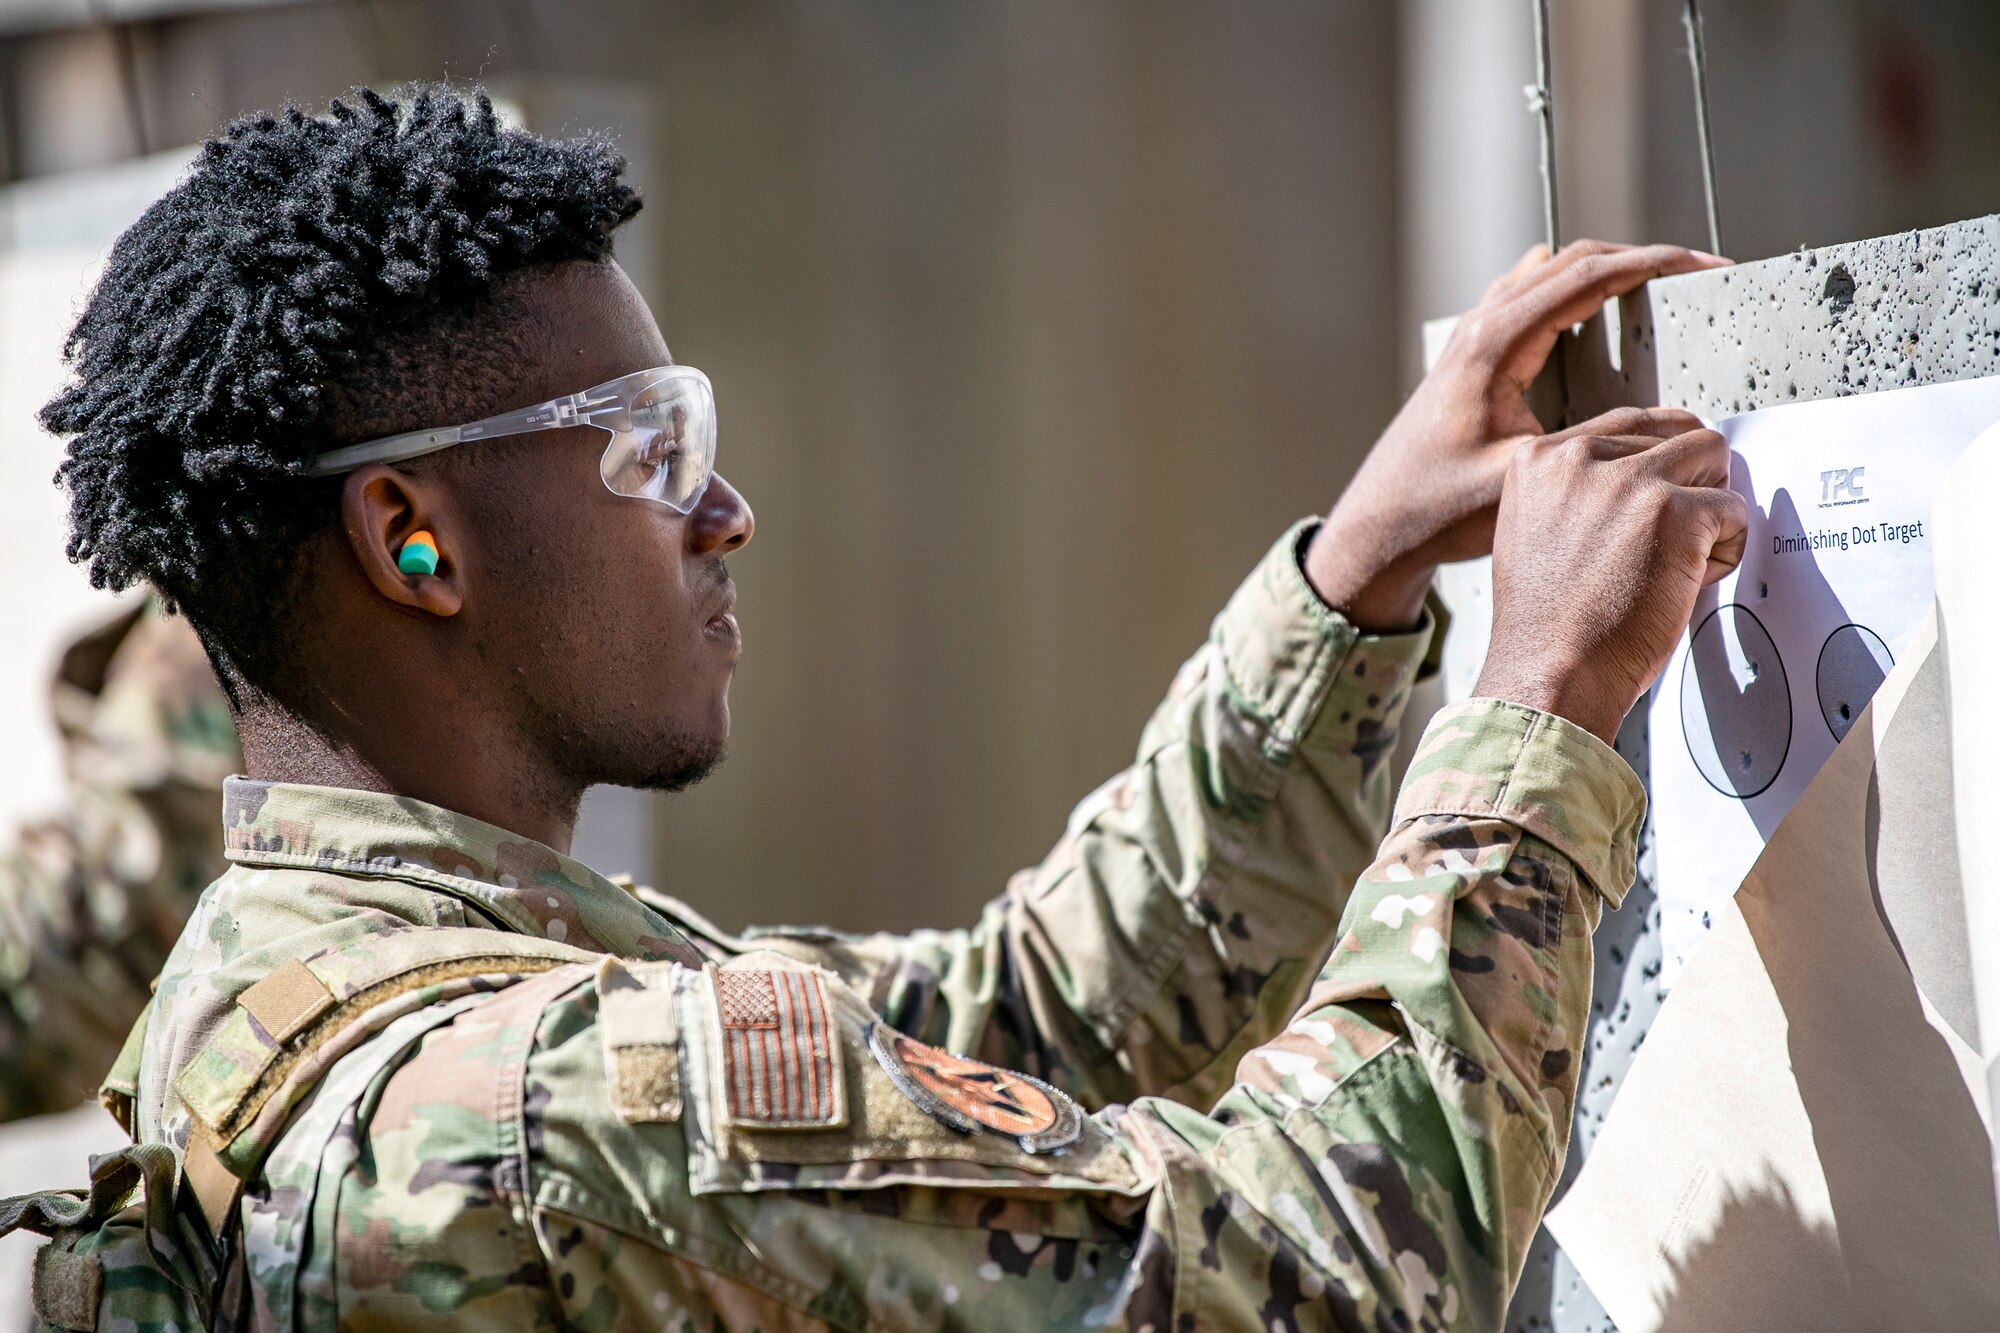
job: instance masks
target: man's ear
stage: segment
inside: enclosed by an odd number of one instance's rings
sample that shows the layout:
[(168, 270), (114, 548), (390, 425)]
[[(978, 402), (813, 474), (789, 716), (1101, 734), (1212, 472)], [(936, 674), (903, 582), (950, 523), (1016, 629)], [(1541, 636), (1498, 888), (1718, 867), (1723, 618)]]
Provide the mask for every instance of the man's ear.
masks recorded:
[[(393, 602), (438, 616), (456, 615), (463, 603), (463, 566), (456, 557), (464, 544), (456, 539), (459, 525), (450, 506), (441, 503), (434, 484), (379, 464), (369, 464), (348, 475), (341, 491), (341, 509), (344, 534), (364, 577), (381, 596)], [(409, 537), (427, 530), (435, 541), (438, 556), (436, 570), (430, 574), (403, 573), (398, 567), (398, 556)]]

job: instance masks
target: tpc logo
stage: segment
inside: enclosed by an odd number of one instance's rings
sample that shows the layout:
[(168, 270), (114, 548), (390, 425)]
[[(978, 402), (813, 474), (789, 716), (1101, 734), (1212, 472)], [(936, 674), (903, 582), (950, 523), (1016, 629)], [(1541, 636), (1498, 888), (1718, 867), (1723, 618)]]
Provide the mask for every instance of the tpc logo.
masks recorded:
[(1847, 469), (1834, 469), (1821, 472), (1822, 496), (1820, 507), (1855, 504), (1865, 502), (1864, 483), (1866, 466)]

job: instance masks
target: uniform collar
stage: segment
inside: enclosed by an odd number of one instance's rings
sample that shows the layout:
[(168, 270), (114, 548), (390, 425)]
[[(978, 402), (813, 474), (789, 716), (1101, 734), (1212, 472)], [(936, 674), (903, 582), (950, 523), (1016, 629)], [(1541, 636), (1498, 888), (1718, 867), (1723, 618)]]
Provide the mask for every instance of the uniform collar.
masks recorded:
[(304, 869), (365, 877), (397, 879), (434, 888), (467, 902), (505, 929), (637, 959), (679, 958), (693, 947), (672, 925), (625, 890), (573, 858), (479, 820), (406, 797), (348, 789), (265, 782), (233, 776), (224, 783), (223, 822), (227, 857), (244, 866)]

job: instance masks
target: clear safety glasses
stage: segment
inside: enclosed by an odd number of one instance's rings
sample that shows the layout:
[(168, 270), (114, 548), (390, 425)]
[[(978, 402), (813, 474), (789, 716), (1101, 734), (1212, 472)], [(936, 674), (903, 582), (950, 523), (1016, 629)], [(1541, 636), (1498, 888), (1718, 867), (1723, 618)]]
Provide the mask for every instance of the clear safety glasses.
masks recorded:
[(674, 364), (635, 372), (587, 390), (468, 424), (409, 432), (336, 449), (320, 455), (306, 471), (313, 476), (337, 475), (371, 463), (396, 463), (467, 442), (587, 425), (606, 431), (611, 437), (599, 466), (605, 486), (616, 494), (657, 501), (683, 514), (689, 514), (704, 493), (713, 470), (716, 447), (716, 416), (712, 386), (701, 370)]

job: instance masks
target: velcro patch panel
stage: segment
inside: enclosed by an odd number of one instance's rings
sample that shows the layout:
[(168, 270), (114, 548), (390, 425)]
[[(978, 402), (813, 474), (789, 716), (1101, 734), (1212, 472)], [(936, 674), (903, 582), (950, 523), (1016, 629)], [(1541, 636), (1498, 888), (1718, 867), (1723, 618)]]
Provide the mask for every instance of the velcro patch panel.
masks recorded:
[(847, 1108), (838, 1034), (823, 979), (811, 970), (720, 969), (712, 965), (707, 969), (712, 988), (719, 1039), (721, 1098), (727, 1124), (757, 1129), (826, 1128), (847, 1123)]
[(627, 1123), (676, 1121), (682, 1115), (682, 1095), (679, 1071), (679, 1028), (673, 975), (681, 969), (674, 963), (630, 963), (608, 957), (598, 966), (599, 1019), (614, 1111)]

